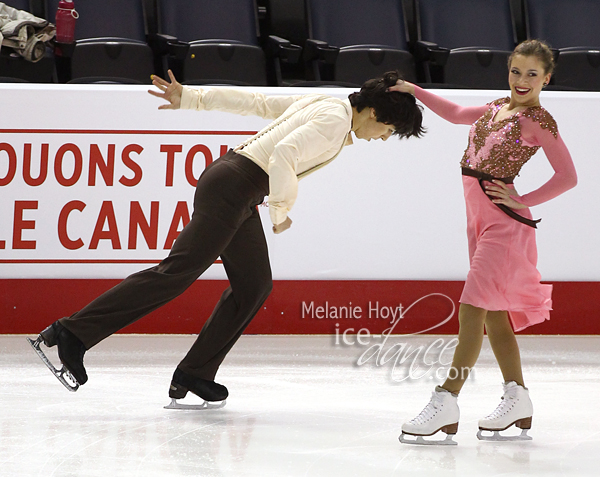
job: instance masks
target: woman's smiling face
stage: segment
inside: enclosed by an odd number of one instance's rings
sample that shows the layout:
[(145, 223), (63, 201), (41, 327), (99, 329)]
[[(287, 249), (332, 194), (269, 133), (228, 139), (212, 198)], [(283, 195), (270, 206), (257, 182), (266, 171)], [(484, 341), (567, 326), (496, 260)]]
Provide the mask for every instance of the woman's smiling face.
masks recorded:
[(551, 75), (545, 73), (543, 64), (536, 56), (526, 56), (518, 54), (513, 57), (509, 71), (509, 85), (511, 90), (512, 100), (516, 105), (527, 106), (539, 105), (539, 96), (544, 84), (549, 82)]

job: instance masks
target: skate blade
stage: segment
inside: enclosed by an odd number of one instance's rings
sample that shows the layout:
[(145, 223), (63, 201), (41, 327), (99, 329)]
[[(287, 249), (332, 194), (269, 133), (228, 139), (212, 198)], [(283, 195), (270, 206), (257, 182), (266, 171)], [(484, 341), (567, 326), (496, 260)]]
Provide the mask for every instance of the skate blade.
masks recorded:
[(218, 409), (223, 408), (226, 404), (226, 400), (215, 403), (205, 401), (201, 404), (183, 404), (178, 402), (176, 398), (171, 398), (171, 403), (163, 408), (165, 409), (188, 410), (205, 410)]
[[(490, 430), (479, 429), (477, 433), (477, 439), (485, 441), (494, 441), (498, 442), (503, 441), (521, 441), (532, 440), (532, 437), (527, 434), (528, 429), (522, 429), (521, 434), (512, 436), (508, 436), (500, 434), (500, 431), (496, 431)], [(491, 432), (493, 435), (483, 434), (485, 432)]]
[[(458, 443), (453, 440), (454, 434), (447, 434), (446, 439), (442, 440), (427, 440), (422, 436), (416, 436), (408, 434), (402, 433), (399, 437), (399, 441), (405, 444), (428, 445), (458, 445)], [(406, 437), (410, 436), (410, 438)]]
[(29, 338), (26, 338), (36, 353), (52, 373), (69, 391), (74, 392), (78, 390), (79, 384), (67, 369), (63, 365), (61, 369), (56, 369), (39, 346), (43, 341), (42, 337), (38, 336), (37, 340), (33, 340)]

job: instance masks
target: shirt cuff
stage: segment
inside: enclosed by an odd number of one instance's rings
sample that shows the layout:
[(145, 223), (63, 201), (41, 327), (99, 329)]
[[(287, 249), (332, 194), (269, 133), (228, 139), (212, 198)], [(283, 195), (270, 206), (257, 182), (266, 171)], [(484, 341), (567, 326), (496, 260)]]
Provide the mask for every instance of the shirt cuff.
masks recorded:
[(277, 206), (269, 204), (269, 212), (271, 220), (274, 225), (278, 225), (284, 222), (287, 217), (288, 211), (287, 207)]
[(183, 85), (180, 105), (180, 109), (195, 110), (200, 111), (205, 109), (202, 99), (204, 92), (202, 89), (195, 89), (184, 86)]

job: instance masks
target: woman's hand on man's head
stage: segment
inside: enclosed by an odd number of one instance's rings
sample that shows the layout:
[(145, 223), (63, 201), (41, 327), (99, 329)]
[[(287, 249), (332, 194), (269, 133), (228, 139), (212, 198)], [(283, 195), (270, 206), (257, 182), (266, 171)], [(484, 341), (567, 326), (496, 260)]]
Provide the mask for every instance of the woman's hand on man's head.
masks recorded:
[(415, 85), (407, 81), (400, 79), (396, 82), (396, 85), (389, 87), (388, 90), (390, 92), (394, 91), (399, 92), (408, 93), (414, 95), (415, 93)]

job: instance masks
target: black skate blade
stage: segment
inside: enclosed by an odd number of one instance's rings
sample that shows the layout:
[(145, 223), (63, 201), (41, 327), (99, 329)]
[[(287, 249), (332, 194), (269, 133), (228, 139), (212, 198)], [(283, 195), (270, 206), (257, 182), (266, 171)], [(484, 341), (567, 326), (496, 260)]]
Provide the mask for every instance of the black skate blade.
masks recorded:
[[(404, 444), (427, 445), (438, 445), (442, 446), (453, 445), (458, 445), (458, 443), (453, 440), (454, 434), (447, 434), (445, 440), (428, 440), (421, 436), (416, 436), (403, 433), (399, 437), (399, 441)], [(406, 437), (411, 436), (408, 438)]]
[(165, 409), (186, 410), (205, 410), (218, 409), (223, 408), (226, 404), (226, 400), (214, 403), (205, 401), (201, 404), (185, 404), (179, 403), (177, 399), (171, 397), (171, 403), (163, 408)]
[(43, 341), (43, 337), (39, 336), (35, 341), (29, 338), (26, 338), (36, 353), (52, 373), (69, 391), (74, 392), (78, 390), (79, 384), (67, 369), (63, 365), (60, 370), (54, 367), (43, 351), (41, 350), (40, 345)]
[[(528, 429), (522, 429), (521, 434), (517, 435), (504, 435), (500, 434), (500, 431), (495, 430), (479, 429), (477, 433), (477, 439), (484, 441), (492, 441), (496, 442), (505, 441), (523, 441), (532, 440), (532, 437), (527, 434)], [(482, 433), (491, 431), (492, 435)]]

